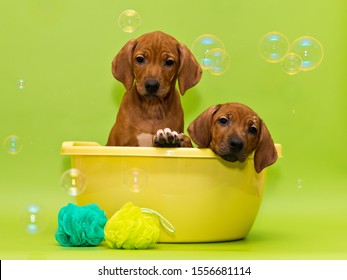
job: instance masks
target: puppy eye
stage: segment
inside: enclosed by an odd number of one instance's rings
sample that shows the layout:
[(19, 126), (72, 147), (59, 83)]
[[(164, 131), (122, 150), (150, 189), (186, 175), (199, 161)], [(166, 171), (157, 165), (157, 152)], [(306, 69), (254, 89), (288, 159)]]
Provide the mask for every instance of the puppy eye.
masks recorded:
[(222, 117), (218, 119), (218, 123), (223, 126), (225, 126), (229, 123), (229, 119), (225, 117)]
[(165, 66), (172, 66), (173, 65), (175, 61), (172, 59), (167, 59), (165, 62)]
[(135, 58), (137, 62), (137, 63), (141, 64), (145, 62), (145, 58), (142, 56), (140, 55)]
[(250, 126), (248, 130), (249, 133), (254, 135), (257, 134), (257, 130), (258, 131), (256, 127), (254, 126)]

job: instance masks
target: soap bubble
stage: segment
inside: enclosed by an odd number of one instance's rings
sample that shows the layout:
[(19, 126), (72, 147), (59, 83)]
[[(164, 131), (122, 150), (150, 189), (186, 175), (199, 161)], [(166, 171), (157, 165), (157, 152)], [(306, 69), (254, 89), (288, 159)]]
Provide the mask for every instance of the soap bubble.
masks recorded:
[(45, 228), (46, 224), (46, 219), (42, 210), (40, 206), (36, 204), (30, 204), (21, 210), (20, 215), (20, 220), (24, 227), (27, 233), (31, 234), (35, 234), (41, 231)]
[(220, 48), (215, 48), (208, 52), (205, 59), (204, 60), (205, 66), (208, 70), (208, 71), (214, 75), (220, 75), (224, 73), (229, 69), (230, 65), (230, 58), (228, 53), (224, 50)]
[(118, 19), (118, 23), (120, 27), (124, 32), (131, 33), (135, 31), (140, 27), (141, 23), (141, 18), (139, 14), (134, 10), (125, 10), (119, 15)]
[(299, 178), (297, 181), (297, 188), (300, 189), (303, 187), (303, 180)]
[(72, 196), (76, 196), (84, 192), (86, 187), (86, 177), (80, 170), (73, 168), (64, 172), (61, 178), (61, 185), (64, 190), (70, 195)]
[(6, 138), (5, 138), (3, 146), (4, 149), (8, 154), (15, 155), (17, 154), (22, 150), (23, 146), (21, 139), (17, 136), (15, 135), (11, 135)]
[(313, 70), (319, 66), (323, 59), (323, 48), (320, 42), (316, 39), (312, 37), (308, 36), (304, 36), (299, 38), (294, 41), (291, 47), (291, 52), (293, 52), (297, 54), (301, 57), (302, 61), (302, 70), (305, 71)]
[(23, 79), (19, 79), (17, 82), (17, 87), (21, 90), (23, 90), (25, 87), (25, 81)]
[(145, 186), (146, 186), (147, 182), (147, 176), (146, 172), (141, 169), (137, 168), (130, 168), (125, 174), (124, 181), (131, 191), (136, 193), (142, 191)]
[(300, 56), (295, 53), (290, 53), (286, 55), (282, 61), (282, 67), (285, 72), (290, 75), (292, 75), (296, 74), (302, 70), (302, 60)]
[(210, 54), (208, 58), (209, 51), (210, 52), (215, 49), (220, 49), (224, 50), (225, 48), (223, 42), (217, 36), (209, 34), (205, 34), (200, 36), (194, 41), (191, 50), (197, 60), (200, 64), (202, 68), (202, 69), (206, 70), (210, 68), (211, 61), (210, 61), (213, 55)]
[(282, 34), (278, 32), (272, 32), (265, 34), (261, 39), (259, 43), (259, 50), (262, 57), (267, 61), (271, 63), (276, 63), (282, 60), (287, 54), (289, 50), (289, 43), (287, 38)]

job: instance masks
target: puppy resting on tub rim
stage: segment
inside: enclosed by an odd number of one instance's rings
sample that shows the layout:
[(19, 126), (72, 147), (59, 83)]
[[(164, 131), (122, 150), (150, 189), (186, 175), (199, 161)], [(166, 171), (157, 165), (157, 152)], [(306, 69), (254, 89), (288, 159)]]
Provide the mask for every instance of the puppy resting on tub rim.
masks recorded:
[(201, 148), (210, 148), (218, 155), (226, 161), (235, 162), (244, 162), (248, 157), (254, 153), (254, 166), (257, 173), (259, 173), (266, 167), (276, 162), (278, 158), (276, 148), (269, 132), (263, 120), (250, 108), (240, 103), (226, 103), (221, 105), (211, 106), (195, 119), (188, 127), (188, 132), (193, 141)]
[[(201, 68), (189, 49), (174, 38), (162, 32), (158, 31), (145, 34), (126, 43), (114, 59), (112, 65), (112, 71), (115, 78), (124, 84), (126, 91), (121, 103), (115, 123), (109, 135), (107, 146), (161, 146), (192, 147), (190, 139), (182, 134), (184, 127), (183, 111), (179, 94), (176, 88), (176, 80), (178, 82), (181, 95), (199, 82), (202, 74)], [(167, 128), (165, 134), (169, 133), (169, 137), (162, 135), (154, 139), (158, 131)]]

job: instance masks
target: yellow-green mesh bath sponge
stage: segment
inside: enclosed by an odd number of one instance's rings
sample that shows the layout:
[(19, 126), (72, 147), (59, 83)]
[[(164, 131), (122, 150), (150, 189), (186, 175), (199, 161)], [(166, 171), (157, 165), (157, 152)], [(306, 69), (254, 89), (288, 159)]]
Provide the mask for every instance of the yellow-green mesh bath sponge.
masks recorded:
[(110, 248), (135, 249), (147, 249), (153, 247), (158, 241), (160, 233), (160, 225), (158, 216), (146, 213), (132, 203), (128, 202), (108, 220), (104, 229), (106, 243)]

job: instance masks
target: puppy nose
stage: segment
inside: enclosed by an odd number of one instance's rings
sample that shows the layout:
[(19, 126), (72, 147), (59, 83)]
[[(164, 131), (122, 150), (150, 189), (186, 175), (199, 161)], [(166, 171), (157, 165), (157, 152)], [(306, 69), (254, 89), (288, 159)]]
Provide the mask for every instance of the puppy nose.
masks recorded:
[(149, 80), (148, 79), (145, 83), (145, 87), (148, 93), (154, 93), (158, 91), (160, 85), (158, 81), (153, 79)]
[(238, 152), (242, 150), (244, 146), (244, 142), (240, 139), (236, 137), (233, 137), (230, 142), (229, 144), (231, 149), (235, 152)]

